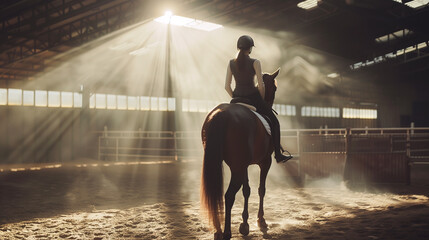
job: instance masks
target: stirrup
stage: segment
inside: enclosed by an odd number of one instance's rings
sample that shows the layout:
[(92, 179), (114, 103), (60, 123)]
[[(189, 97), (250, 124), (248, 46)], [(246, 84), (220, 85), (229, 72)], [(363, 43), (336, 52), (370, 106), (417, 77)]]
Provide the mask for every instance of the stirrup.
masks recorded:
[(280, 155), (279, 155), (275, 157), (278, 164), (279, 163), (284, 163), (293, 158), (293, 156), (292, 155), (286, 156), (282, 154)]

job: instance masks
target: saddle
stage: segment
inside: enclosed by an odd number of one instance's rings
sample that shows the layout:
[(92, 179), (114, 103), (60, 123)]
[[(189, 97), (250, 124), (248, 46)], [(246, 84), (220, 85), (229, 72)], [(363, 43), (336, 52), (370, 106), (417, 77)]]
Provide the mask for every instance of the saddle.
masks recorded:
[(239, 104), (244, 106), (250, 109), (251, 110), (256, 112), (256, 110), (257, 110), (252, 101), (246, 98), (240, 97), (235, 97), (229, 102), (232, 104)]
[(253, 102), (246, 98), (239, 97), (235, 97), (229, 102), (232, 104), (239, 104), (251, 110), (258, 118), (261, 121), (265, 128), (268, 134), (271, 135), (271, 120), (265, 115), (263, 115), (257, 112), (257, 110), (253, 103)]

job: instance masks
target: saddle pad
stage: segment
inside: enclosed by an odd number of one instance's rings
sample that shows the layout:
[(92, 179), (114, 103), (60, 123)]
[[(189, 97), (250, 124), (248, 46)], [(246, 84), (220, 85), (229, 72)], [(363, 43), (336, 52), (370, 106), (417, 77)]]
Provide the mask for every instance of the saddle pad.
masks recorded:
[(266, 119), (260, 114), (255, 111), (251, 110), (259, 119), (261, 121), (265, 128), (268, 134), (271, 135), (271, 130), (269, 125)]
[(250, 109), (259, 119), (262, 123), (265, 128), (267, 133), (270, 135), (271, 135), (271, 130), (269, 125), (266, 119), (260, 114), (256, 112), (256, 108), (254, 106), (247, 104), (239, 102), (238, 102), (234, 104), (239, 104), (244, 106)]

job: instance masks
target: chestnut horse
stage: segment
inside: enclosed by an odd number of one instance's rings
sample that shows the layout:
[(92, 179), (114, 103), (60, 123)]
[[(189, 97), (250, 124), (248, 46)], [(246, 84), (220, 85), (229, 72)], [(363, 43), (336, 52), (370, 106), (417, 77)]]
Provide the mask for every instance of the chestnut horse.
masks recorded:
[[(260, 166), (260, 182), (258, 191), (260, 199), (258, 217), (258, 224), (261, 229), (267, 229), (267, 225), (264, 218), (263, 203), (265, 192), (265, 188), (266, 178), (272, 162), (271, 156), (274, 150), (272, 138), (266, 131), (262, 123), (254, 113), (248, 108), (239, 104), (220, 104), (209, 113), (204, 122), (202, 129), (202, 138), (204, 149), (204, 159), (202, 172), (201, 195), (201, 201), (203, 209), (207, 211), (210, 223), (216, 230), (215, 239), (231, 239), (231, 210), (235, 200), (235, 195), (243, 185), (244, 205), (244, 209), (242, 214), (243, 222), (240, 226), (239, 232), (244, 235), (248, 235), (249, 231), (248, 216), (248, 201), (250, 194), (250, 189), (247, 170), (249, 165), (256, 164)], [(279, 72), (278, 70), (272, 74), (264, 74), (263, 79), (265, 86), (265, 101), (272, 107), (277, 87), (275, 78)], [(223, 217), (223, 170), (222, 163), (224, 160), (229, 167), (231, 172), (231, 180), (228, 188), (225, 194), (225, 222), (223, 236), (220, 222)]]

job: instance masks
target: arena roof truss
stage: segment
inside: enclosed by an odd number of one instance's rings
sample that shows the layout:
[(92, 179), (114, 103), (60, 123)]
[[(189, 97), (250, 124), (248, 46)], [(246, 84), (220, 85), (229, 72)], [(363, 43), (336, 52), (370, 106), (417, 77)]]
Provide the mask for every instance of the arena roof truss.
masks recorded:
[[(293, 33), (295, 37), (285, 43), (285, 47), (292, 47), (297, 44), (303, 45), (345, 59), (347, 66), (373, 59), (391, 53), (403, 52), (402, 56), (383, 61), (378, 64), (393, 66), (399, 65), (420, 76), (426, 75), (429, 71), (427, 44), (429, 40), (429, 8), (428, 4), (414, 5), (410, 6), (410, 1), (381, 0), (377, 1), (367, 0), (346, 1), (342, 0), (319, 0), (309, 8), (301, 8), (303, 0), (181, 0), (183, 1), (169, 1), (179, 7), (173, 14), (227, 26), (234, 26), (265, 29), (275, 32), (280, 31)], [(135, 0), (51, 0), (47, 1), (37, 0), (6, 0), (0, 3), (0, 80), (31, 80), (34, 75), (64, 61), (61, 54), (107, 34), (134, 24), (159, 17), (163, 12), (156, 10), (160, 5), (160, 1), (149, 0), (145, 1)], [(411, 46), (416, 46), (416, 50), (406, 52)]]

